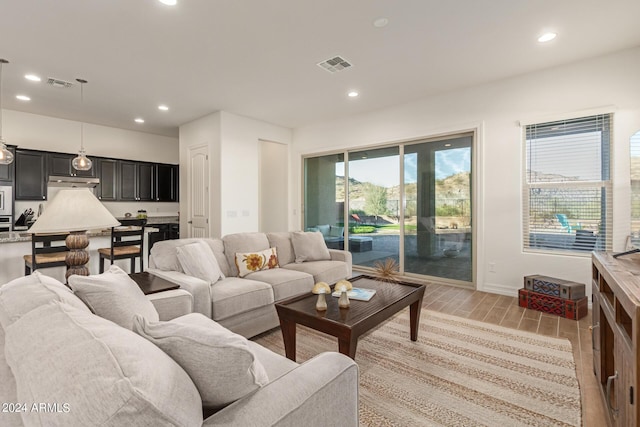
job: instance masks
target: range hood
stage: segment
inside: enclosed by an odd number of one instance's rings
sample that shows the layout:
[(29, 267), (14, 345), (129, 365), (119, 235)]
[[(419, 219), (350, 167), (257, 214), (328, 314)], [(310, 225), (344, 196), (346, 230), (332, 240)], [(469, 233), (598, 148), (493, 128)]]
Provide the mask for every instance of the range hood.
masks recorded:
[(73, 187), (92, 188), (96, 187), (100, 183), (99, 178), (89, 177), (83, 177), (57, 176), (49, 176), (48, 185), (52, 187)]

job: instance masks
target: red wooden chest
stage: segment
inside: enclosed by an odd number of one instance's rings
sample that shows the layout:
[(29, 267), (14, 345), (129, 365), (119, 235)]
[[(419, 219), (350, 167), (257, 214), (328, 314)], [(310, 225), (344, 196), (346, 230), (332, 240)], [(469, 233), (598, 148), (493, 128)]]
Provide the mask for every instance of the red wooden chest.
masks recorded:
[(568, 319), (577, 320), (587, 315), (588, 311), (588, 298), (584, 297), (577, 300), (572, 300), (555, 297), (535, 292), (523, 288), (519, 290), (519, 306), (543, 312), (557, 315)]

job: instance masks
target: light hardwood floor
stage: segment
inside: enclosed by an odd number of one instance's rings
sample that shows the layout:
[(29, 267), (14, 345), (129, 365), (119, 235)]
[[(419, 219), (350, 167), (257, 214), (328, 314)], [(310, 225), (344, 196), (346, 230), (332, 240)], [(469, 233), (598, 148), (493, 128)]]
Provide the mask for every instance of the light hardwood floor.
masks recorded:
[(607, 426), (605, 407), (598, 388), (597, 381), (593, 373), (591, 332), (588, 328), (591, 324), (591, 309), (588, 315), (578, 321), (566, 319), (532, 310), (519, 307), (517, 298), (504, 296), (443, 285), (427, 284), (422, 306), (427, 309), (525, 331), (551, 336), (567, 338), (571, 341), (577, 368), (577, 375), (580, 386), (583, 416), (583, 426), (594, 427)]

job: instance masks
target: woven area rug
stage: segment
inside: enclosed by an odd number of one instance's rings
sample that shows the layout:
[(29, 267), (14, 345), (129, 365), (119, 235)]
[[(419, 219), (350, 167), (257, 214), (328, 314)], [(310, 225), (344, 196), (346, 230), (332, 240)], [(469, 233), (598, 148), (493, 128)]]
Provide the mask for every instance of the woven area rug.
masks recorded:
[[(360, 374), (359, 402), (360, 426), (581, 426), (581, 408), (580, 393), (571, 346), (569, 340), (542, 336), (434, 312), (422, 309), (418, 342), (410, 342), (408, 309), (359, 339), (356, 358)], [(302, 362), (324, 351), (337, 351), (337, 339), (304, 327), (297, 326), (297, 361)], [(256, 338), (257, 342), (280, 354), (284, 354), (281, 332), (277, 329)]]

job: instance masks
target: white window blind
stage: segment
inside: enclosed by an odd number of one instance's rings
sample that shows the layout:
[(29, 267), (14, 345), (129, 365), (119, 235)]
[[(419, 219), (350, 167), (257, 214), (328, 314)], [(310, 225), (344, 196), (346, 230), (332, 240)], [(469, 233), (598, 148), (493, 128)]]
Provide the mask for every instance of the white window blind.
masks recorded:
[(529, 125), (524, 128), (524, 146), (523, 213), (523, 236), (524, 250), (552, 252), (560, 251), (587, 254), (594, 250), (611, 250), (612, 188), (610, 178), (612, 127), (612, 114), (605, 114), (587, 117)]

